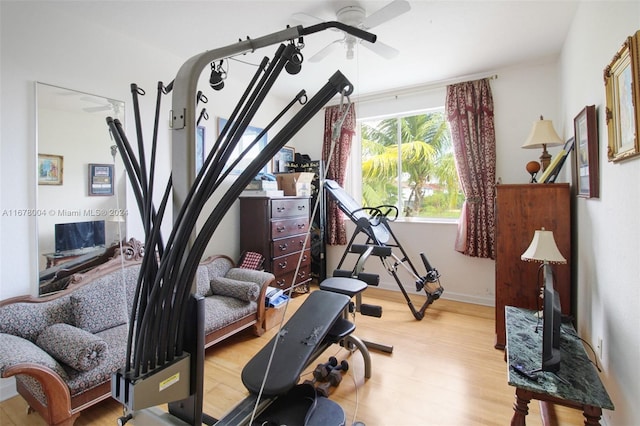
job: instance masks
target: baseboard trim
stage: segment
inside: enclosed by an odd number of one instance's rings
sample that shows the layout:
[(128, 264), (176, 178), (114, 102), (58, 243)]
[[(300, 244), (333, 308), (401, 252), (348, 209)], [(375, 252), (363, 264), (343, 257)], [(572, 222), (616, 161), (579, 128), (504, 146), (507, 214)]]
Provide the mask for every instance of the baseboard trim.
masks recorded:
[[(495, 306), (495, 297), (481, 297), (458, 293), (454, 293), (448, 292), (445, 290), (441, 297), (442, 299), (478, 305), (493, 307)], [(404, 303), (405, 301), (404, 297), (400, 291), (395, 289), (376, 288), (376, 287), (369, 286), (366, 291), (366, 295), (396, 302)], [(413, 293), (408, 296), (416, 302), (422, 303), (426, 298), (425, 294), (413, 294)]]

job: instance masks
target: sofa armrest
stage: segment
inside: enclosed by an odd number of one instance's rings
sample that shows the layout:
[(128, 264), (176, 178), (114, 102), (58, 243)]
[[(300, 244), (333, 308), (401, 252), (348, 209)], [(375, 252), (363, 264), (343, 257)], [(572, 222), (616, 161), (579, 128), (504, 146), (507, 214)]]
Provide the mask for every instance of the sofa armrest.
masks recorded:
[(2, 374), (3, 379), (20, 374), (24, 374), (32, 377), (39, 382), (43, 392), (47, 398), (47, 407), (68, 407), (68, 412), (66, 416), (62, 416), (62, 418), (68, 417), (71, 413), (71, 395), (69, 392), (69, 388), (62, 378), (53, 370), (43, 365), (27, 362), (19, 364), (15, 364), (9, 367), (5, 368)]
[(227, 272), (226, 277), (238, 280), (254, 282), (260, 286), (260, 292), (257, 301), (257, 322), (253, 332), (259, 336), (264, 333), (265, 303), (266, 291), (268, 286), (274, 283), (276, 277), (272, 274), (267, 272), (241, 268), (232, 268)]
[(27, 375), (38, 381), (47, 400), (46, 405), (48, 411), (45, 415), (48, 419), (49, 424), (61, 424), (67, 420), (75, 418), (78, 414), (73, 415), (71, 405), (71, 397), (69, 389), (67, 385), (57, 373), (50, 368), (39, 364), (31, 363), (19, 363), (5, 368), (2, 374), (3, 379), (16, 375)]

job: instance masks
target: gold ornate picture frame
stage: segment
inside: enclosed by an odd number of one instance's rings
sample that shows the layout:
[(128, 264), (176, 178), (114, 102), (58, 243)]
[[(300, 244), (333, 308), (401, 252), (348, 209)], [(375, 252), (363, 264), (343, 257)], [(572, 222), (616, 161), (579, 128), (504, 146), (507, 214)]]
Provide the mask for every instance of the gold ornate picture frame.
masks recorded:
[(616, 162), (640, 155), (640, 139), (639, 135), (640, 123), (640, 50), (639, 46), (640, 30), (627, 39), (610, 63), (604, 70), (604, 79), (606, 94), (606, 119), (608, 130), (608, 160)]

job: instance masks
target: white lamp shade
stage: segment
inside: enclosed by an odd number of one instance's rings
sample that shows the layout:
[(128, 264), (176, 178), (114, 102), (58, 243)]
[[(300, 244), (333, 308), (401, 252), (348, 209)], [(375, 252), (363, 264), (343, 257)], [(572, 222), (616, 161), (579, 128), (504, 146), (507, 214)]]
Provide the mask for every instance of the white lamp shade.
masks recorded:
[(534, 122), (525, 143), (522, 148), (534, 149), (535, 148), (544, 148), (545, 144), (548, 147), (563, 145), (563, 141), (559, 137), (554, 128), (551, 120), (544, 120), (541, 115), (541, 119)]
[(521, 259), (525, 261), (536, 261), (548, 263), (566, 263), (566, 260), (560, 252), (556, 244), (552, 231), (548, 231), (543, 228), (540, 230), (536, 230), (532, 241), (526, 251), (521, 255)]

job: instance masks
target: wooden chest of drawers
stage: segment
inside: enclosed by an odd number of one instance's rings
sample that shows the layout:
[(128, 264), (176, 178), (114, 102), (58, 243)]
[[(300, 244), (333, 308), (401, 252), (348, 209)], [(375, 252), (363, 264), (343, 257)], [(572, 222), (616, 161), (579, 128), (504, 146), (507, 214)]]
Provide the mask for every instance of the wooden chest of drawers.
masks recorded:
[[(240, 247), (242, 252), (251, 251), (261, 253), (265, 259), (265, 270), (272, 273), (276, 276), (276, 285), (280, 288), (287, 290), (294, 284), (303, 284), (310, 280), (310, 265), (311, 261), (310, 244), (307, 234), (309, 228), (310, 208), (309, 197), (299, 197), (290, 196), (277, 198), (257, 197), (240, 197), (241, 214)], [(299, 261), (301, 266), (297, 269)], [(307, 242), (305, 247), (305, 238)]]

